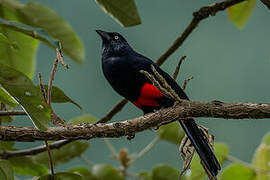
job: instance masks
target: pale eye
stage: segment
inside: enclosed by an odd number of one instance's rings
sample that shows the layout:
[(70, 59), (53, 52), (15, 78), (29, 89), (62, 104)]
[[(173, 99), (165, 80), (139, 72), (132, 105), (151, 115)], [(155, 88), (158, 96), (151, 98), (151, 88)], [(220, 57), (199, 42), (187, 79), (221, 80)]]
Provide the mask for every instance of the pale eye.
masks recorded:
[(119, 36), (114, 36), (114, 40), (115, 38), (116, 40), (119, 39)]

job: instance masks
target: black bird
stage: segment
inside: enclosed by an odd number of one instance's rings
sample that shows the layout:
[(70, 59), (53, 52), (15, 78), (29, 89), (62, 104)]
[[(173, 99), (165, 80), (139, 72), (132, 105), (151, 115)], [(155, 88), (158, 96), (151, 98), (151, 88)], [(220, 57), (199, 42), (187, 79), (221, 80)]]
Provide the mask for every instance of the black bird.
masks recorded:
[[(162, 75), (168, 83), (179, 96), (182, 99), (190, 100), (185, 93), (175, 81), (165, 72), (151, 60), (133, 50), (123, 36), (115, 32), (106, 32), (99, 30), (95, 31), (102, 37), (102, 67), (104, 75), (114, 90), (122, 96), (129, 100), (146, 114), (160, 109), (173, 106), (174, 101), (166, 97), (162, 92), (157, 89), (147, 77), (140, 72), (141, 69), (152, 74), (151, 65), (153, 65), (158, 72), (158, 73)], [(190, 119), (185, 121), (179, 119), (179, 122), (201, 159), (212, 176), (216, 176), (221, 168), (214, 154), (208, 144), (202, 132), (198, 127), (194, 119)]]

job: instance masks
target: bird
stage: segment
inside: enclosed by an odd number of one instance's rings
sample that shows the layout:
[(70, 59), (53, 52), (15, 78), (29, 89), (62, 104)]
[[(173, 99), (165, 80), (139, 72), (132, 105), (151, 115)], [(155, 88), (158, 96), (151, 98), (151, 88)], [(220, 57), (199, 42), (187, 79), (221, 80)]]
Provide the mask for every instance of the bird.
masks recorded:
[[(145, 71), (151, 74), (152, 71), (151, 66), (153, 66), (156, 70), (167, 82), (178, 95), (182, 99), (189, 100), (187, 95), (171, 76), (164, 71), (150, 59), (142, 55), (134, 50), (123, 36), (116, 32), (107, 32), (100, 30), (96, 30), (102, 40), (102, 52), (101, 54), (103, 74), (113, 89), (119, 94), (131, 102), (145, 114), (157, 111), (161, 109), (170, 107), (174, 105), (175, 101), (163, 94), (145, 75), (141, 73), (141, 70)], [(218, 172), (221, 168), (219, 163), (208, 143), (204, 134), (199, 128), (196, 122), (193, 118), (187, 120), (179, 119), (180, 124), (203, 163), (213, 177), (217, 176)]]

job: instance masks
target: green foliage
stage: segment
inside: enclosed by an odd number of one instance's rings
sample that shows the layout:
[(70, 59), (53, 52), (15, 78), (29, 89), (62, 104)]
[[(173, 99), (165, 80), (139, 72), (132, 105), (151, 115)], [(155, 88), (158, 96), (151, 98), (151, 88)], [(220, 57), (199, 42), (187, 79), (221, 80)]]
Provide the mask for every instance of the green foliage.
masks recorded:
[(154, 167), (152, 171), (152, 179), (155, 180), (177, 180), (180, 172), (176, 168), (166, 165), (159, 165), (155, 167)]
[[(58, 172), (60, 173), (56, 173), (54, 177), (54, 180), (85, 180), (79, 175), (74, 173), (68, 172)], [(49, 174), (45, 175), (44, 175), (38, 178), (38, 180), (52, 180), (52, 176)]]
[(110, 179), (111, 180), (124, 180), (124, 177), (122, 176), (121, 175), (116, 169), (109, 165), (105, 164), (97, 164), (99, 165), (94, 165), (92, 169), (92, 172), (94, 176), (96, 176), (98, 180), (106, 180)]
[(229, 18), (234, 25), (236, 25), (237, 28), (241, 29), (247, 21), (251, 13), (255, 6), (256, 2), (256, 0), (248, 0), (241, 3), (240, 3), (228, 8), (228, 12)]
[(9, 159), (9, 160), (12, 165), (13, 169), (15, 173), (21, 175), (25, 175), (40, 176), (48, 173), (48, 168), (45, 166), (41, 164), (37, 161), (36, 161), (31, 157), (27, 156), (24, 156), (20, 157), (14, 157)]
[(85, 114), (78, 117), (74, 118), (68, 122), (75, 125), (78, 124), (84, 124), (82, 123), (90, 124), (95, 123), (97, 120), (97, 118), (89, 114)]
[(241, 164), (232, 164), (230, 165), (224, 169), (221, 175), (220, 180), (250, 180), (254, 180), (255, 176), (256, 176), (256, 172), (254, 170), (247, 167)]
[[(30, 78), (32, 78), (35, 70), (35, 60), (36, 52), (38, 45), (38, 41), (30, 37), (19, 32), (14, 31), (9, 28), (5, 26), (2, 26), (2, 21), (0, 21), (0, 33), (1, 33), (6, 37), (7, 37), (9, 41), (16, 45), (17, 48), (14, 48), (14, 45), (11, 45), (7, 43), (0, 43), (0, 63), (8, 65), (21, 72), (28, 76)], [(0, 11), (0, 17), (3, 18), (13, 20), (18, 20), (18, 18), (15, 12), (11, 9), (4, 4), (6, 3), (1, 2)]]
[(79, 175), (84, 179), (82, 180), (98, 180), (97, 177), (95, 177), (89, 169), (85, 167), (75, 167), (77, 168), (73, 168), (68, 171)]
[[(55, 86), (52, 87), (51, 98), (51, 102), (56, 103), (65, 103), (69, 102), (75, 105), (79, 108), (82, 109), (82, 107), (77, 103), (70, 98), (59, 88)], [(45, 90), (47, 91), (48, 87), (47, 85), (44, 85)], [(38, 88), (40, 88), (39, 85)]]
[(16, 42), (14, 41), (9, 40), (3, 33), (0, 33), (0, 45), (2, 43), (6, 43), (4, 44), (8, 45), (14, 49), (17, 49), (18, 51), (19, 48)]
[[(64, 146), (59, 149), (55, 149), (51, 150), (51, 153), (53, 157), (54, 163), (56, 165), (57, 165), (68, 162), (69, 161), (76, 157), (80, 156), (83, 152), (85, 152), (89, 145), (89, 143), (74, 141)], [(37, 155), (33, 156), (33, 158), (35, 161), (45, 165), (48, 167), (49, 167), (49, 163), (48, 154), (47, 152), (44, 152)]]
[(0, 179), (3, 180), (14, 180), (13, 170), (11, 165), (9, 161), (0, 159)]
[(50, 116), (51, 110), (49, 106), (44, 102), (41, 96), (40, 90), (35, 86), (29, 78), (22, 73), (5, 65), (1, 64), (3, 65), (0, 65), (0, 83), (5, 90), (22, 106), (32, 120), (36, 127), (43, 131), (47, 129), (49, 125), (50, 121)]
[(0, 141), (0, 150), (14, 150), (13, 145), (14, 147), (14, 141)]
[[(206, 174), (200, 162), (200, 158), (198, 157), (197, 152), (192, 160), (191, 165), (191, 175), (186, 175), (187, 178), (191, 179), (195, 179), (197, 180), (202, 179), (206, 177)], [(229, 149), (227, 145), (223, 143), (215, 143), (214, 150), (215, 148), (215, 154), (220, 164), (223, 164), (226, 158), (229, 153)]]
[(175, 144), (180, 144), (181, 141), (185, 134), (184, 133), (184, 132), (180, 126), (178, 122), (174, 122), (161, 126), (158, 130), (158, 134), (161, 139), (168, 141)]
[[(84, 49), (82, 44), (77, 35), (73, 31), (70, 25), (53, 10), (45, 6), (38, 3), (31, 2), (24, 4), (9, 0), (3, 2), (4, 4), (15, 12), (20, 22), (35, 27), (41, 28), (47, 33), (53, 37), (61, 42), (62, 48), (65, 54), (67, 54), (70, 58), (79, 63), (83, 62), (85, 54), (84, 53)], [(46, 14), (46, 16), (43, 15)]]
[(20, 105), (12, 98), (13, 97), (9, 95), (4, 89), (0, 87), (0, 102), (1, 102), (8, 105), (12, 107), (16, 107)]
[(143, 180), (152, 180), (152, 178), (151, 173), (143, 171), (139, 173), (139, 177)]
[(136, 25), (141, 24), (141, 20), (135, 4), (134, 0), (96, 0), (96, 1), (102, 8), (105, 12), (109, 14), (118, 22), (125, 27), (135, 26)]

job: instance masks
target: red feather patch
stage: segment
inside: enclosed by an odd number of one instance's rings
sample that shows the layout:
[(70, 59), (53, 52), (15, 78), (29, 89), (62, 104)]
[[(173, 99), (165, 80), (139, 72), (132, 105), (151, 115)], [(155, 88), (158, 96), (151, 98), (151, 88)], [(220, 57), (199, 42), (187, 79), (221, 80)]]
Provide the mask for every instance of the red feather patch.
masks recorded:
[(138, 99), (132, 103), (134, 104), (134, 105), (141, 109), (143, 105), (144, 106), (152, 106), (156, 107), (159, 106), (157, 99), (162, 98), (163, 96), (162, 92), (155, 87), (154, 85), (147, 83), (145, 83), (142, 87), (140, 91), (140, 95)]

